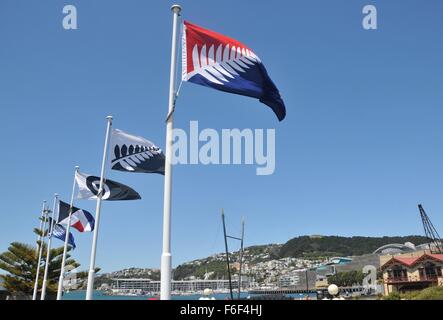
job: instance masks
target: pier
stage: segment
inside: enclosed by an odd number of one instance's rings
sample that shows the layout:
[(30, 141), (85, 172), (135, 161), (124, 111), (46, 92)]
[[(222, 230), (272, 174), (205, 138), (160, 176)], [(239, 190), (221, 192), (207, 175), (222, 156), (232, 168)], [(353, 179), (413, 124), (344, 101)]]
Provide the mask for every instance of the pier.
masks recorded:
[(248, 292), (249, 294), (258, 295), (276, 295), (295, 294), (308, 294), (317, 293), (317, 290), (311, 289), (308, 290), (304, 289), (257, 289), (255, 290), (249, 290)]

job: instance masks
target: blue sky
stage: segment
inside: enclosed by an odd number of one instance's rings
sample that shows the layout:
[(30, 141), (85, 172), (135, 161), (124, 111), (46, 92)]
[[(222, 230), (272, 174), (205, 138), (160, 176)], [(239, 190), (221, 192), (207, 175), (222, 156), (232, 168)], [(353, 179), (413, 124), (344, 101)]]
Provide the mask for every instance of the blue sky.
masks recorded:
[[(443, 44), (441, 40), (443, 5), (441, 1), (263, 1), (223, 1), (216, 6), (204, 1), (182, 1), (183, 17), (192, 22), (235, 38), (252, 48), (262, 60), (283, 95), (287, 108), (287, 119), (279, 123), (270, 109), (253, 99), (224, 93), (187, 83), (183, 85), (175, 116), (175, 126), (188, 130), (190, 120), (198, 120), (201, 128), (276, 128), (276, 172), (270, 176), (256, 176), (254, 166), (178, 166), (174, 168), (173, 192), (172, 249), (173, 265), (224, 250), (220, 222), (220, 209), (225, 208), (229, 232), (238, 234), (242, 215), (246, 220), (246, 245), (282, 243), (295, 236), (309, 234), (373, 236), (423, 234), (416, 204), (422, 203), (439, 231), (443, 234), (443, 129)], [(0, 132), (2, 147), (0, 172), (1, 216), (0, 251), (5, 251), (11, 241), (33, 242), (42, 200), (50, 201), (53, 193), (58, 192), (65, 201), (69, 200), (74, 165), (80, 165), (83, 172), (99, 175), (106, 115), (113, 114), (115, 127), (147, 138), (164, 148), (167, 104), (171, 26), (170, 1), (39, 1), (1, 0), (0, 6)], [(161, 175), (129, 174), (108, 170), (108, 178), (130, 185), (142, 195), (143, 201), (104, 203), (98, 245), (97, 265), (107, 272), (129, 266), (160, 267), (163, 200), (163, 179)], [(84, 269), (88, 268), (92, 234), (74, 233), (78, 247), (74, 254)], [(376, 4), (378, 11), (378, 31), (368, 31), (361, 27), (362, 9), (365, 4)], [(62, 28), (62, 9), (65, 4), (76, 5), (79, 30), (67, 31)], [(95, 201), (77, 201), (76, 205), (94, 213)]]

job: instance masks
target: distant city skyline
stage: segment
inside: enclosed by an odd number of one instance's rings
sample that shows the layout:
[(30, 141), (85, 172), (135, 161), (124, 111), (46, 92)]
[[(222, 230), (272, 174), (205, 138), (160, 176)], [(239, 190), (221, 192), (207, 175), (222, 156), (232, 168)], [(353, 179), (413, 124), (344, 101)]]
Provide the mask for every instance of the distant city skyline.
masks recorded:
[[(396, 1), (371, 1), (378, 11), (377, 30), (365, 30), (362, 24), (365, 14), (361, 11), (368, 1), (280, 1), (272, 2), (223, 1), (215, 8), (202, 1), (179, 1), (184, 19), (239, 40), (255, 50), (280, 90), (287, 109), (286, 119), (279, 123), (271, 110), (255, 99), (220, 92), (183, 82), (174, 115), (175, 127), (189, 133), (189, 121), (198, 121), (200, 128), (210, 128), (220, 132), (224, 129), (275, 129), (275, 169), (273, 174), (258, 176), (252, 165), (176, 165), (173, 172), (172, 219), (172, 266), (224, 251), (220, 213), (224, 209), (229, 234), (239, 234), (242, 216), (246, 219), (245, 246), (284, 242), (296, 236), (317, 234), (347, 236), (424, 235), (417, 204), (421, 203), (437, 229), (443, 235), (443, 129), (443, 83), (442, 2)], [(38, 219), (43, 199), (51, 205), (53, 193), (59, 193), (62, 201), (69, 202), (75, 165), (88, 174), (99, 175), (107, 115), (114, 116), (114, 127), (150, 140), (164, 150), (165, 143), (172, 19), (170, 8), (172, 1), (142, 1), (120, 2), (71, 0), (78, 12), (78, 30), (63, 30), (63, 3), (3, 0), (0, 5), (0, 106), (2, 157), (0, 170), (2, 199), (0, 249), (3, 253), (13, 241), (35, 244), (36, 236), (32, 231), (39, 223)], [(162, 248), (163, 175), (127, 173), (111, 170), (108, 164), (106, 177), (134, 188), (142, 197), (140, 201), (103, 202), (96, 263), (104, 273), (130, 267), (159, 268)], [(89, 267), (92, 234), (73, 231), (77, 247), (73, 254), (83, 270)], [(95, 201), (75, 200), (75, 206), (95, 214)], [(229, 249), (235, 250), (239, 244), (232, 242)], [(54, 246), (62, 246), (62, 241), (54, 240)]]

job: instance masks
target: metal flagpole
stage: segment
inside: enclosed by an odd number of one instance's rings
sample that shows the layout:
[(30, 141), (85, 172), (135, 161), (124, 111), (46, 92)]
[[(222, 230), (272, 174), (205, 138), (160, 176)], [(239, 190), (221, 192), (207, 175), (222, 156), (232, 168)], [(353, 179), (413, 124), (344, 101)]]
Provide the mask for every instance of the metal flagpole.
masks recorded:
[(95, 274), (95, 265), (97, 242), (98, 234), (100, 218), (101, 204), (103, 194), (104, 178), (107, 158), (108, 150), (108, 146), (112, 123), (113, 117), (108, 115), (107, 120), (107, 127), (104, 147), (101, 172), (100, 183), (98, 192), (97, 196), (97, 200), (94, 231), (92, 245), (90, 260), (90, 266), (88, 276), (87, 289), (86, 296), (86, 300), (92, 300), (93, 291)]
[(57, 202), (58, 202), (58, 194), (54, 194), (54, 200), (52, 214), (52, 219), (50, 222), (48, 238), (47, 252), (45, 265), (44, 276), (43, 280), (41, 296), (41, 300), (45, 300), (47, 283), (47, 278), (48, 274), (50, 257), (50, 253), (52, 241), (52, 235), (54, 224), (54, 220)]
[(171, 59), (170, 76), (169, 97), (169, 101), (167, 123), (166, 143), (165, 166), (164, 202), (163, 223), (163, 247), (161, 261), (161, 300), (170, 300), (171, 296), (171, 275), (172, 271), (171, 267), (172, 263), (171, 248), (171, 204), (172, 182), (172, 155), (173, 133), (173, 114), (176, 96), (175, 89), (175, 80), (176, 66), (177, 25), (178, 17), (181, 11), (181, 7), (178, 5), (173, 5), (171, 9), (173, 13), (173, 29), (172, 38)]
[(43, 230), (43, 220), (46, 203), (44, 200), (41, 212), (40, 221), (40, 225), (38, 230), (40, 231), (40, 234), (37, 235), (37, 239), (36, 254), (36, 258), (38, 257), (39, 251), (39, 242), (41, 241), (42, 235), (41, 237), (41, 233)]
[(241, 234), (242, 232), (241, 239), (241, 244), (239, 262), (239, 270), (238, 289), (238, 299), (240, 299), (241, 295), (241, 287), (242, 281), (241, 283), (242, 273), (242, 268), (243, 256), (244, 238), (244, 223), (245, 225), (244, 218), (242, 219)]
[(223, 209), (222, 210), (222, 216), (224, 235), (225, 245), (226, 255), (227, 267), (228, 273), (229, 283), (230, 295), (232, 301), (233, 299), (233, 295), (231, 277), (230, 266), (229, 255), (227, 239), (226, 228), (225, 221), (225, 217)]
[(79, 166), (75, 167), (74, 179), (72, 189), (71, 197), (69, 214), (66, 229), (66, 233), (65, 237), (64, 248), (61, 266), (58, 286), (57, 295), (57, 300), (61, 300), (62, 299), (63, 289), (63, 283), (65, 268), (67, 249), (69, 238), (71, 219), (72, 210), (74, 198), (76, 184), (76, 180), (75, 177), (79, 170)]
[(37, 298), (38, 287), (38, 283), (40, 267), (44, 238), (45, 238), (44, 234), (44, 230), (46, 226), (46, 212), (47, 214), (46, 205), (46, 201), (43, 202), (41, 217), (40, 230), (38, 250), (38, 257), (36, 275), (33, 293), (33, 299), (31, 300), (36, 300)]

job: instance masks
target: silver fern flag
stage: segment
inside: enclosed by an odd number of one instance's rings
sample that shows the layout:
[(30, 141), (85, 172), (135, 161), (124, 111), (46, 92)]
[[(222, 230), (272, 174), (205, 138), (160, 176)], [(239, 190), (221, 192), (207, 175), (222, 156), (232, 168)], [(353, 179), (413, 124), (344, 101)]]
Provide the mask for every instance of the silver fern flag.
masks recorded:
[(131, 135), (119, 129), (113, 129), (111, 139), (111, 168), (114, 170), (129, 172), (154, 173), (164, 174), (165, 161), (165, 157), (161, 149), (153, 144), (152, 142), (142, 137)]
[(272, 109), (281, 122), (286, 116), (286, 107), (278, 89), (270, 77), (264, 65), (260, 59), (252, 50), (242, 43), (219, 33), (203, 28), (184, 20), (182, 43), (182, 80), (218, 90), (255, 98)]
[[(141, 199), (140, 195), (136, 191), (129, 187), (125, 185), (108, 179), (104, 179), (103, 191), (102, 200), (110, 201), (125, 200), (137, 200)], [(78, 199), (96, 200), (99, 193), (100, 183), (100, 177), (90, 175), (78, 172), (77, 172), (75, 176), (76, 182), (79, 188)]]

